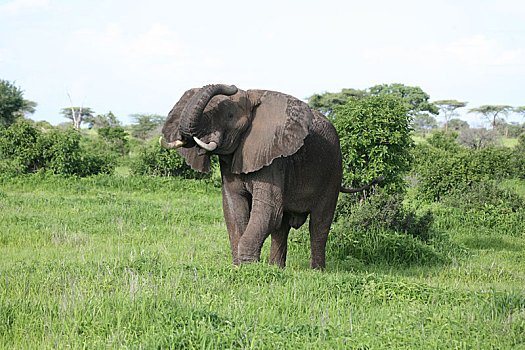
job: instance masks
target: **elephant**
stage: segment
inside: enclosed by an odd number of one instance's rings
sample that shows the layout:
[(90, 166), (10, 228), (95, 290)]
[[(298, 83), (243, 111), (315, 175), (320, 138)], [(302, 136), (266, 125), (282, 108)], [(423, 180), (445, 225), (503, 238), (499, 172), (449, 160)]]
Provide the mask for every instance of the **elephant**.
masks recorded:
[(223, 210), (230, 243), (234, 265), (259, 261), (262, 247), (267, 237), (271, 234), (271, 242), (269, 263), (286, 267), (287, 241), (290, 228), (300, 228), (310, 215), (309, 227), (311, 250), (310, 268), (324, 270), (326, 244), (341, 186), (342, 176), (342, 159), (338, 135), (332, 123), (320, 112), (312, 109), (299, 99), (283, 93), (265, 90), (242, 90), (233, 85), (215, 84), (187, 90), (171, 110), (163, 126), (159, 144), (168, 149), (177, 149), (192, 169), (205, 173), (210, 171), (210, 154), (218, 155), (221, 173)]

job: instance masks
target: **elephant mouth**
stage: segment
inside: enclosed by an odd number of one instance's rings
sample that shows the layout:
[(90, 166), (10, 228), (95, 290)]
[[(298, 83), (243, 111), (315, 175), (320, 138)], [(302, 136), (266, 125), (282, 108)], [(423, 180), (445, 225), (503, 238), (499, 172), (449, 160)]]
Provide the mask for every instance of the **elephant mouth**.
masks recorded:
[(176, 149), (186, 145), (187, 142), (182, 140), (178, 140), (171, 142), (167, 142), (164, 137), (165, 136), (160, 136), (159, 141), (160, 146), (166, 149)]
[[(194, 142), (199, 146), (199, 150), (204, 151), (201, 153), (207, 152), (211, 152), (215, 150), (219, 145), (214, 141), (206, 142), (200, 139), (193, 135)], [(171, 142), (167, 142), (163, 136), (160, 136), (159, 143), (163, 148), (171, 150), (172, 149), (176, 149), (184, 146), (188, 144), (188, 142), (183, 140), (178, 140)]]
[(217, 147), (218, 146), (216, 142), (212, 141), (211, 141), (207, 143), (201, 140), (195, 136), (193, 136), (193, 139), (198, 146), (202, 149), (206, 151), (210, 152), (214, 151)]

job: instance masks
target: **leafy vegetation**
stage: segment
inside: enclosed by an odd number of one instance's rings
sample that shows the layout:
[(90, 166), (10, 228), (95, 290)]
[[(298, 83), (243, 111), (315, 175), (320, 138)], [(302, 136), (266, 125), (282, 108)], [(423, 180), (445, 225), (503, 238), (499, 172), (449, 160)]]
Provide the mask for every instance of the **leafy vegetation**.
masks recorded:
[(135, 175), (164, 176), (177, 176), (189, 179), (200, 179), (209, 178), (210, 175), (201, 173), (193, 170), (186, 163), (183, 157), (177, 151), (169, 151), (159, 146), (155, 139), (147, 145), (141, 148), (138, 155), (131, 164), (131, 173)]
[(43, 133), (25, 120), (14, 124), (0, 132), (0, 172), (4, 174), (15, 175), (28, 173), (43, 172), (68, 176), (87, 176), (102, 173), (111, 173), (114, 167), (109, 158), (99, 155), (84, 152), (80, 144), (81, 136), (76, 130), (54, 130)]
[(407, 109), (399, 99), (391, 96), (374, 96), (348, 102), (345, 106), (337, 108), (335, 116), (334, 124), (340, 136), (341, 150), (343, 154), (343, 181), (346, 186), (358, 187), (365, 183), (369, 183), (380, 176), (384, 176), (386, 181), (381, 185), (392, 192), (401, 190), (404, 186), (403, 175), (409, 168), (411, 155), (410, 150), (413, 144), (410, 134), (409, 118), (407, 114)]

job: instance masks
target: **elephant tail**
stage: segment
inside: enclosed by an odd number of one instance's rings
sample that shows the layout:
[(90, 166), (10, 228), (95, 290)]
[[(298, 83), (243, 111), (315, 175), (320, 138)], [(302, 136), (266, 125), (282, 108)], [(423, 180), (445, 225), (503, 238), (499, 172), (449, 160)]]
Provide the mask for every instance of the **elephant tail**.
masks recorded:
[(340, 192), (345, 193), (355, 193), (364, 191), (368, 189), (374, 185), (379, 183), (383, 181), (385, 178), (385, 176), (383, 175), (375, 179), (370, 183), (361, 187), (357, 188), (352, 188), (350, 189), (342, 187), (340, 188)]

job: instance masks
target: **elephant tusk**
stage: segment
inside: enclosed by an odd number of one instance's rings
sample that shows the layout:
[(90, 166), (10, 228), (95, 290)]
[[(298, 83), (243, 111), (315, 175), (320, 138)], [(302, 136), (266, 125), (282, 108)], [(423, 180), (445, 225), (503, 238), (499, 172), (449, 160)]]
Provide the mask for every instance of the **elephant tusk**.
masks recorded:
[(163, 136), (160, 136), (159, 141), (160, 144), (163, 148), (168, 149), (175, 149), (180, 147), (186, 144), (186, 142), (179, 140), (172, 142), (167, 143)]
[(202, 141), (198, 138), (194, 136), (193, 138), (197, 145), (203, 149), (210, 152), (216, 149), (217, 147), (217, 143), (212, 141), (213, 142), (206, 143)]

